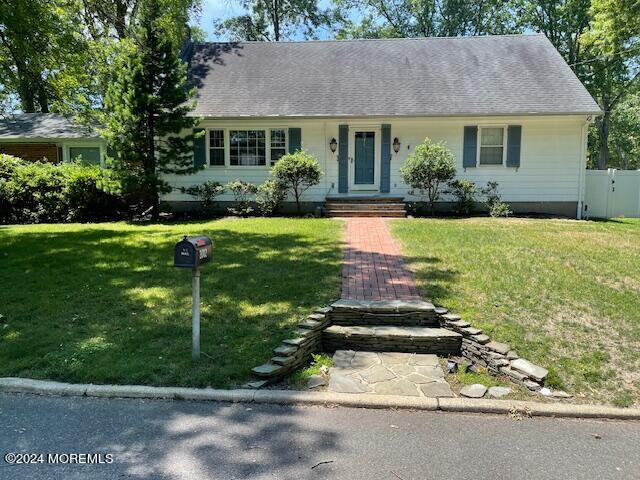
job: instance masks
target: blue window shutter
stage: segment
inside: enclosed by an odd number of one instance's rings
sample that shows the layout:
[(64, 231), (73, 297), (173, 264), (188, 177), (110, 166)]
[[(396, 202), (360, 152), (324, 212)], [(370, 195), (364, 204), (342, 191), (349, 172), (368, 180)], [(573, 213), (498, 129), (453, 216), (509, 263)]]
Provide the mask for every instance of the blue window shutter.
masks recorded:
[(194, 137), (193, 143), (194, 153), (194, 166), (197, 168), (204, 166), (206, 163), (206, 141), (204, 133), (204, 129), (198, 128), (193, 129), (194, 135), (201, 134), (198, 136)]
[(520, 166), (521, 146), (521, 133), (522, 127), (519, 125), (508, 125), (507, 144), (507, 161), (506, 163), (507, 167), (512, 167), (517, 168)]
[(296, 151), (301, 150), (301, 128), (288, 128), (288, 143), (289, 153), (295, 153)]
[(338, 175), (338, 193), (348, 193), (348, 125), (339, 125), (338, 154), (338, 166), (339, 170)]
[(381, 160), (380, 183), (380, 191), (383, 193), (390, 193), (390, 178), (391, 156), (391, 125), (387, 124), (383, 124), (381, 127)]
[(471, 168), (476, 167), (477, 155), (477, 144), (478, 126), (465, 126), (464, 129), (463, 162), (463, 168)]

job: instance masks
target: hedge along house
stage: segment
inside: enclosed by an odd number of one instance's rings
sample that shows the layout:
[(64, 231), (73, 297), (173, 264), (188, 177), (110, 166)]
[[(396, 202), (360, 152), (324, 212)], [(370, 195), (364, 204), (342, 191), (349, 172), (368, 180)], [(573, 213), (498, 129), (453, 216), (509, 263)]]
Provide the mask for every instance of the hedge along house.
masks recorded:
[[(200, 116), (204, 136), (194, 142), (194, 162), (205, 167), (194, 175), (168, 177), (175, 190), (163, 200), (183, 209), (195, 200), (178, 189), (209, 180), (225, 183), (237, 179), (259, 184), (269, 177), (269, 169), (284, 153), (303, 148), (316, 157), (324, 173), (321, 183), (307, 191), (305, 198), (310, 208), (336, 199), (347, 202), (355, 198), (417, 200), (398, 173), (406, 158), (425, 137), (445, 142), (455, 158), (458, 175), (481, 185), (497, 180), (503, 199), (511, 204), (513, 211), (581, 216), (588, 126), (601, 110), (549, 41), (542, 35), (335, 41), (210, 43), (193, 45), (189, 52), (190, 76), (197, 89), (197, 105), (192, 115)], [(233, 200), (227, 194), (221, 200)]]
[(72, 119), (63, 115), (47, 113), (25, 113), (12, 115), (0, 121), (0, 152), (22, 158), (29, 161), (47, 161), (55, 163), (65, 161), (69, 161), (80, 157), (84, 162), (102, 165), (106, 152), (106, 141), (101, 137), (96, 129), (83, 126)]

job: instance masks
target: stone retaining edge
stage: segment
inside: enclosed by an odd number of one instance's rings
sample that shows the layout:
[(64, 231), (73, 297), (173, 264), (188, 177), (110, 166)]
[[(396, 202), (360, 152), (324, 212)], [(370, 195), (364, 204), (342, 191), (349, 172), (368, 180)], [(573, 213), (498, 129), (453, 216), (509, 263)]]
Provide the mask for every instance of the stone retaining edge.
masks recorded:
[(137, 398), (235, 402), (296, 405), (332, 405), (360, 408), (388, 408), (467, 413), (516, 414), (532, 416), (629, 420), (640, 420), (640, 409), (625, 409), (616, 407), (507, 400), (411, 397), (390, 395), (352, 394), (282, 390), (258, 390), (242, 389), (228, 390), (204, 388), (138, 386), (134, 385), (108, 385), (76, 384), (10, 377), (0, 378), (0, 392), (69, 396), (83, 396), (113, 398)]

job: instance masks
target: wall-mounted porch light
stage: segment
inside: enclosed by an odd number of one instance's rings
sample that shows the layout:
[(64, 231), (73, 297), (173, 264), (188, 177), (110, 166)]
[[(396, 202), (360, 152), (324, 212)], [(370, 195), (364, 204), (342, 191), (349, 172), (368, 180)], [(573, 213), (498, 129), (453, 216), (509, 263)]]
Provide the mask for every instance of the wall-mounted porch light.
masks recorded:
[(393, 143), (393, 149), (395, 153), (398, 153), (400, 149), (401, 144), (399, 141), (398, 137), (395, 137)]
[(329, 141), (329, 146), (332, 153), (335, 153), (337, 148), (337, 142), (335, 138), (332, 138), (330, 142)]

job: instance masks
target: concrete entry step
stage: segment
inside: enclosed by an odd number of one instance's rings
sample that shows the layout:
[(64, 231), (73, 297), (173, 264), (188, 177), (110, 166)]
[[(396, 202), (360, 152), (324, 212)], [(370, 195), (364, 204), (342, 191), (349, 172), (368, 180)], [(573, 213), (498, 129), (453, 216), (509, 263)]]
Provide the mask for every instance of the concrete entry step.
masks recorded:
[(333, 325), (322, 331), (322, 342), (323, 350), (330, 352), (338, 350), (348, 350), (380, 352), (394, 352), (427, 353), (445, 356), (450, 355), (460, 355), (462, 335), (447, 329), (417, 326), (392, 326), (388, 325), (350, 326)]

